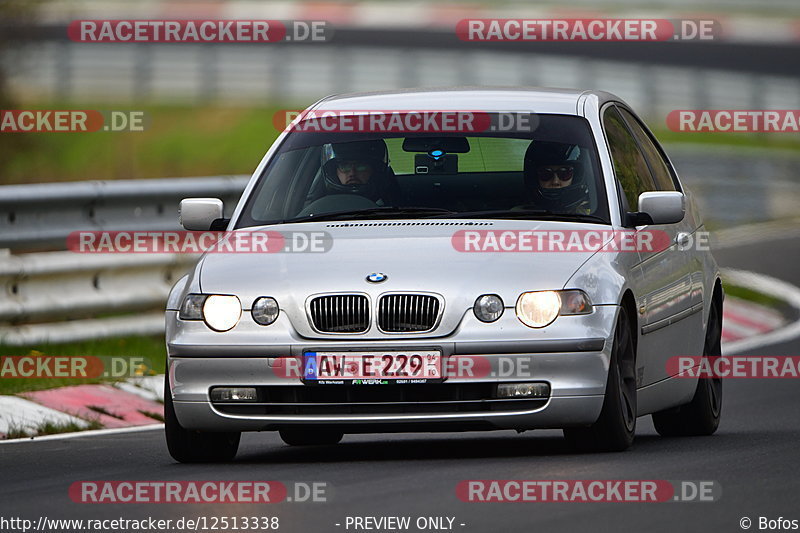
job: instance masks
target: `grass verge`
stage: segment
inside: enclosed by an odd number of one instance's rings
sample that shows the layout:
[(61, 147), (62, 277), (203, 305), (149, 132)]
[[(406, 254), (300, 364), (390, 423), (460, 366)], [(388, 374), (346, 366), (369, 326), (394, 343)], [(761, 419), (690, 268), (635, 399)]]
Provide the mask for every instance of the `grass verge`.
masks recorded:
[[(0, 184), (37, 183), (61, 181), (156, 178), (251, 173), (279, 133), (273, 124), (274, 113), (288, 106), (244, 107), (200, 107), (169, 105), (121, 106), (103, 104), (102, 109), (145, 111), (146, 127), (142, 132), (40, 133), (6, 134), (0, 149)], [(25, 108), (60, 109), (84, 109), (101, 107), (50, 103), (39, 105), (26, 105)]]
[(725, 295), (754, 303), (775, 309), (781, 311), (786, 308), (788, 303), (776, 297), (759, 292), (749, 288), (728, 284), (724, 284)]
[[(124, 369), (128, 372), (143, 375), (164, 374), (166, 351), (163, 337), (137, 337), (114, 338), (63, 344), (42, 345), (33, 350), (29, 347), (0, 346), (0, 356), (29, 356), (33, 357), (58, 356), (79, 356), (107, 358), (112, 356), (122, 364), (129, 358), (146, 360), (149, 364), (145, 368), (139, 367)], [(41, 390), (73, 385), (107, 383), (118, 380), (114, 378), (14, 378), (3, 372), (0, 376), (0, 395), (17, 394), (23, 392)]]
[(797, 136), (784, 133), (767, 134), (763, 133), (725, 133), (703, 132), (676, 132), (659, 127), (655, 122), (650, 121), (654, 133), (660, 142), (665, 144), (676, 143), (683, 143), (713, 145), (721, 145), (738, 147), (774, 149), (782, 149), (800, 151), (800, 141)]

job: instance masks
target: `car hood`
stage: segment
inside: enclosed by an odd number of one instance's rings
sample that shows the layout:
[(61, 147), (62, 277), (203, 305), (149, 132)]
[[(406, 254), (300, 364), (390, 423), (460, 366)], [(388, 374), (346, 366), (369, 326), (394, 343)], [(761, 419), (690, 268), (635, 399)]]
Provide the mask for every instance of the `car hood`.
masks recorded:
[[(465, 252), (458, 249), (457, 231), (490, 231), (494, 233), (510, 230), (602, 230), (610, 227), (582, 223), (547, 221), (428, 220), (295, 223), (251, 228), (236, 231), (281, 232), (290, 241), (296, 233), (324, 235), (329, 248), (326, 252), (207, 253), (200, 265), (200, 287), (204, 293), (237, 294), (247, 310), (257, 296), (267, 295), (277, 297), (283, 308), (290, 301), (301, 305), (309, 295), (327, 292), (359, 292), (376, 295), (387, 291), (420, 291), (440, 293), (450, 304), (461, 300), (461, 306), (470, 307), (478, 295), (489, 293), (499, 294), (509, 306), (513, 306), (520, 292), (530, 290), (561, 289), (572, 274), (595, 252), (589, 251), (551, 252)], [(380, 283), (367, 282), (370, 273), (384, 273), (387, 279)]]

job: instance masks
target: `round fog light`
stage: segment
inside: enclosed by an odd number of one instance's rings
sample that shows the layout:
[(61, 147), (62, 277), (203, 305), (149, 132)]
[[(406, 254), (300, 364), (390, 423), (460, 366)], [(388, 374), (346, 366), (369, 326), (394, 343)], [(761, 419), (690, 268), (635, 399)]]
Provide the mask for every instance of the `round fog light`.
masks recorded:
[(211, 400), (215, 402), (234, 401), (257, 401), (257, 396), (256, 389), (252, 387), (218, 387), (211, 390), (210, 395)]
[(261, 325), (270, 325), (278, 318), (279, 312), (279, 307), (276, 300), (271, 297), (259, 297), (253, 304), (251, 313), (255, 322)]
[(475, 316), (481, 321), (487, 323), (496, 321), (502, 316), (504, 309), (504, 304), (502, 299), (497, 295), (483, 295), (478, 297), (473, 307)]

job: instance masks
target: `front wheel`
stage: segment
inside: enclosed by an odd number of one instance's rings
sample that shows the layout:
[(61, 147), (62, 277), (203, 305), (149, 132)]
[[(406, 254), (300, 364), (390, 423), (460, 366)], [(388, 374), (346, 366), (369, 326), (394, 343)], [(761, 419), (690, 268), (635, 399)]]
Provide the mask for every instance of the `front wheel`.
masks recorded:
[(183, 463), (214, 462), (223, 462), (233, 460), (238, 450), (241, 433), (237, 432), (203, 432), (186, 429), (180, 425), (175, 412), (167, 375), (165, 379), (164, 391), (165, 433), (167, 445), (170, 455), (177, 461)]
[(565, 438), (574, 447), (582, 451), (605, 452), (623, 451), (630, 447), (634, 439), (637, 414), (637, 398), (635, 374), (635, 351), (628, 317), (624, 307), (621, 307), (616, 325), (603, 406), (598, 420), (589, 427), (579, 428), (567, 428), (563, 430)]
[[(721, 416), (722, 402), (722, 378), (700, 378), (693, 398), (690, 403), (677, 408), (653, 414), (652, 418), (656, 431), (663, 437), (683, 436), (705, 436), (713, 434), (718, 428)], [(715, 302), (711, 306), (705, 339), (703, 356), (712, 360), (721, 356), (721, 333), (722, 327), (720, 306)]]

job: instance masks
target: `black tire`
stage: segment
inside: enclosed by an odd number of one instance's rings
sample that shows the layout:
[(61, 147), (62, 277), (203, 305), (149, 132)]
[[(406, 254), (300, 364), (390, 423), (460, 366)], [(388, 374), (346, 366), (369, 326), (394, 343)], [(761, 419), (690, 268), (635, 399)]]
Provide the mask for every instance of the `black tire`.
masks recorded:
[[(722, 405), (722, 378), (700, 378), (693, 398), (691, 402), (676, 408), (652, 414), (653, 422), (656, 430), (662, 437), (689, 436), (707, 436), (713, 434), (720, 424)], [(712, 359), (721, 356), (721, 306), (715, 301), (711, 307), (705, 339), (703, 356)]]
[(183, 463), (218, 462), (224, 462), (232, 460), (238, 451), (241, 433), (237, 432), (204, 432), (188, 430), (181, 426), (176, 416), (169, 386), (169, 377), (165, 376), (164, 396), (165, 428), (165, 433), (167, 445), (170, 455), (177, 461)]
[(636, 398), (635, 351), (628, 317), (624, 307), (621, 306), (616, 326), (603, 406), (598, 420), (589, 427), (575, 428), (567, 428), (563, 430), (565, 438), (575, 448), (581, 451), (602, 452), (613, 452), (624, 451), (632, 445), (635, 435), (637, 404)]
[(334, 430), (320, 429), (314, 428), (310, 429), (306, 428), (286, 428), (279, 431), (281, 438), (286, 444), (294, 446), (329, 445), (334, 445), (340, 442), (343, 437), (343, 433)]

